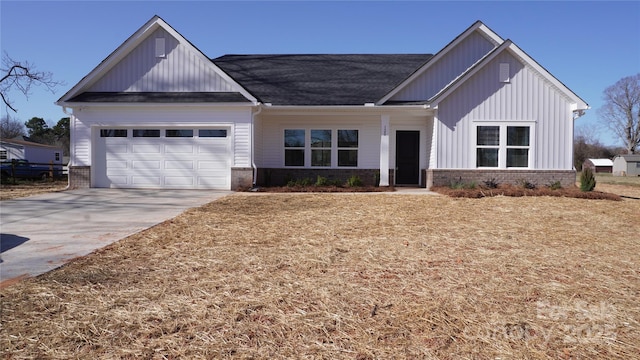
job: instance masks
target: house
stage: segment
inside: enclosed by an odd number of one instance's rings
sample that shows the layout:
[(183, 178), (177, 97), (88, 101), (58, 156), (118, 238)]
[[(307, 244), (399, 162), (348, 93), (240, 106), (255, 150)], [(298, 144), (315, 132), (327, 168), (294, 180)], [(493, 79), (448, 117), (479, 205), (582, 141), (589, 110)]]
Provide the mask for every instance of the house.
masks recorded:
[(593, 159), (589, 158), (583, 162), (582, 169), (589, 168), (595, 173), (612, 173), (613, 165), (613, 160), (604, 158), (602, 159)]
[(27, 160), (31, 163), (52, 164), (63, 164), (63, 150), (58, 147), (46, 145), (26, 140), (22, 138), (15, 138), (13, 139), (0, 139), (0, 161), (4, 162), (16, 159), (23, 159)]
[(154, 16), (57, 101), (71, 117), (70, 187), (81, 187), (242, 189), (256, 185), (281, 184), (290, 179), (325, 177), (342, 180), (357, 174), (366, 184), (377, 180), (381, 186), (418, 186), (449, 185), (453, 180), (514, 182), (520, 179), (538, 183), (560, 182), (567, 187), (575, 183), (572, 146), (575, 121), (589, 106), (514, 43), (499, 36), (478, 20), (435, 54), (358, 54), (228, 55), (210, 59), (162, 19)]
[(614, 157), (613, 164), (613, 176), (640, 176), (640, 154), (629, 154), (627, 155), (618, 155)]

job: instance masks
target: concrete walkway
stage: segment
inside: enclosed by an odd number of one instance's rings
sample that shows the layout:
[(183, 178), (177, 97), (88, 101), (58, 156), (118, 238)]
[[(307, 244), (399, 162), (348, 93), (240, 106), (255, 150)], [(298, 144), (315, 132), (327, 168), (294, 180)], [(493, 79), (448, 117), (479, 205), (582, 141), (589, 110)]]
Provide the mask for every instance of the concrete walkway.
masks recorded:
[(142, 190), (120, 189), (84, 189), (50, 193), (0, 202), (0, 288), (19, 279), (38, 275), (58, 267), (76, 257), (86, 255), (109, 244), (181, 214), (188, 208), (197, 207), (232, 193), (228, 191), (194, 190)]

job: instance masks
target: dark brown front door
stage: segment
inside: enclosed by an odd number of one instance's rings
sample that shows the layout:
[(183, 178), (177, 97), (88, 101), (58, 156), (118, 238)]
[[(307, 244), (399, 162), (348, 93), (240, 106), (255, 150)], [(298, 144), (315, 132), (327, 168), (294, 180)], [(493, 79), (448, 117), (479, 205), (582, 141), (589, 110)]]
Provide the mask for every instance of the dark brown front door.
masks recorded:
[(396, 185), (419, 185), (419, 131), (396, 131), (396, 162), (395, 181)]

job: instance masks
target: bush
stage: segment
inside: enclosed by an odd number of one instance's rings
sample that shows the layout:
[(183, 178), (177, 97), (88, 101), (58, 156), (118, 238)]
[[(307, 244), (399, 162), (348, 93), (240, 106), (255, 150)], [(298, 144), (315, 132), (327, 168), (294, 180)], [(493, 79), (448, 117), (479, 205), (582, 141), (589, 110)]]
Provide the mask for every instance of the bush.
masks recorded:
[(580, 189), (581, 191), (586, 192), (593, 191), (596, 185), (596, 182), (595, 177), (591, 168), (584, 168), (580, 176)]
[(536, 184), (533, 183), (525, 179), (518, 179), (516, 182), (517, 186), (522, 187), (520, 188), (531, 190), (536, 189)]
[(316, 186), (325, 186), (329, 185), (329, 182), (327, 178), (319, 175), (318, 174), (317, 179), (315, 185)]
[(361, 179), (356, 175), (354, 175), (347, 179), (347, 186), (350, 187), (359, 187), (363, 186), (363, 183)]
[(499, 185), (499, 184), (495, 178), (490, 178), (492, 179), (485, 180), (484, 183), (485, 187), (489, 189), (497, 189)]
[(552, 190), (557, 190), (562, 189), (562, 185), (560, 181), (554, 181), (556, 182), (552, 182), (546, 186), (548, 187), (548, 188)]

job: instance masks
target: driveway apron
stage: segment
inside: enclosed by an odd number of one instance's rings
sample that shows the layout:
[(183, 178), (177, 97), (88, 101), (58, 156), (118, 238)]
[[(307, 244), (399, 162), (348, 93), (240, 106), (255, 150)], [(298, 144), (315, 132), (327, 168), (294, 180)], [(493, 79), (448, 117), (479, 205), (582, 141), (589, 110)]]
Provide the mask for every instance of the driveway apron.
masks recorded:
[(120, 189), (83, 189), (51, 193), (0, 202), (0, 287), (23, 278), (39, 275), (58, 267), (76, 257), (86, 255), (109, 244), (181, 214), (187, 209), (205, 204), (232, 193), (228, 191), (198, 190), (142, 190)]

